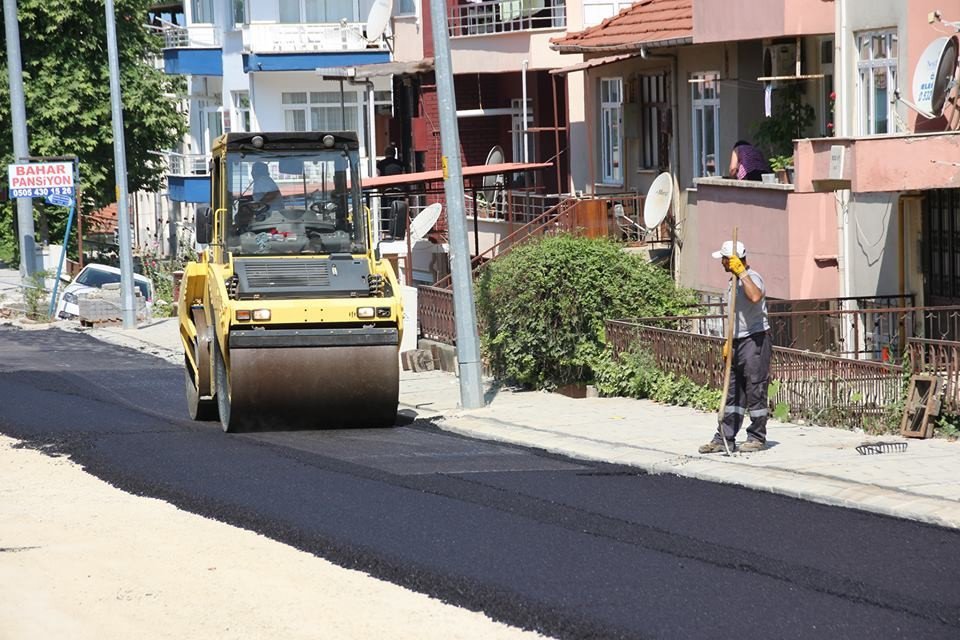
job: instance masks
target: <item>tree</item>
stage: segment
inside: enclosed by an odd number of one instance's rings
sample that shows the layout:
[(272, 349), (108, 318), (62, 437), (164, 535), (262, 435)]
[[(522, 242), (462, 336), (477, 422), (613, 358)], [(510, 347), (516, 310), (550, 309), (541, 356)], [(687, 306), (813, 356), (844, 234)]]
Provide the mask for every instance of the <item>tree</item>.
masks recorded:
[[(80, 162), (81, 213), (88, 214), (116, 200), (111, 112), (104, 1), (94, 0), (18, 0), (24, 90), (31, 155), (38, 156), (77, 155)], [(124, 110), (124, 127), (129, 191), (159, 191), (165, 168), (151, 152), (177, 147), (186, 127), (183, 117), (177, 110), (175, 96), (183, 93), (181, 78), (167, 76), (153, 66), (162, 44), (159, 37), (144, 27), (150, 0), (116, 0), (118, 53)], [(4, 165), (13, 160), (10, 101), (5, 45), (0, 50), (0, 155)], [(0, 258), (16, 261), (18, 250), (14, 226), (16, 215), (12, 201), (0, 208)], [(63, 236), (67, 212), (61, 208), (49, 208), (51, 240)], [(35, 200), (35, 210), (43, 212), (42, 200)]]

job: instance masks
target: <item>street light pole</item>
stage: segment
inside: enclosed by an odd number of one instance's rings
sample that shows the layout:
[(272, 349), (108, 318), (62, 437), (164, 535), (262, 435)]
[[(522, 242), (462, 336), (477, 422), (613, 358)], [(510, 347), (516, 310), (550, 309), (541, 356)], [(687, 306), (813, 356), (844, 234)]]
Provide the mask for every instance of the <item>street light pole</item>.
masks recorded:
[(117, 220), (118, 228), (121, 277), (121, 310), (124, 329), (136, 329), (136, 313), (133, 290), (134, 284), (127, 188), (127, 176), (123, 124), (123, 118), (115, 22), (114, 0), (106, 0), (106, 23), (112, 116), (112, 127), (114, 142), (115, 174), (118, 200)]
[[(15, 163), (23, 161), (30, 155), (25, 110), (25, 102), (22, 78), (22, 67), (17, 4), (16, 0), (3, 0), (11, 111), (11, 120)], [(34, 226), (32, 198), (16, 198), (19, 239), (21, 277), (26, 280), (36, 273), (38, 260)]]
[(450, 261), (453, 286), (461, 404), (465, 408), (478, 408), (484, 406), (477, 322), (473, 296), (468, 233), (465, 216), (463, 181), (452, 69), (446, 15), (446, 3), (442, 0), (430, 0), (431, 21), (433, 33), (435, 69), (443, 160), (443, 174), (449, 232)]

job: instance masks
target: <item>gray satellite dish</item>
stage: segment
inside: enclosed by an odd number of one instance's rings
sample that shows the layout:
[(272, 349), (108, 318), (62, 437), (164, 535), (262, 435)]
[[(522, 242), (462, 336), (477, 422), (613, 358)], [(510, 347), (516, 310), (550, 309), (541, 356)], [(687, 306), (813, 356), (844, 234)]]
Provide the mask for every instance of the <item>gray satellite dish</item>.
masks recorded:
[(442, 211), (442, 203), (433, 203), (422, 210), (410, 223), (410, 239), (411, 243), (415, 243), (425, 237), (427, 233), (431, 230), (438, 220)]
[(366, 23), (366, 40), (370, 42), (378, 40), (384, 33), (388, 24), (392, 12), (393, 0), (374, 0), (369, 12)]
[(673, 180), (671, 174), (663, 171), (653, 182), (648, 190), (644, 203), (643, 213), (644, 225), (649, 232), (659, 226), (666, 217), (672, 202), (673, 192)]
[[(497, 204), (497, 200), (502, 199), (502, 189), (504, 181), (503, 174), (492, 174), (483, 176), (482, 182), (483, 186), (482, 194), (487, 203), (491, 206)], [(489, 152), (485, 162), (487, 166), (492, 165), (503, 164), (505, 160), (503, 149), (499, 145), (495, 145)]]
[(915, 69), (913, 80), (913, 98), (915, 109), (927, 118), (936, 118), (942, 115), (947, 98), (956, 83), (956, 75), (960, 45), (956, 36), (946, 36), (937, 39), (930, 43), (921, 56)]

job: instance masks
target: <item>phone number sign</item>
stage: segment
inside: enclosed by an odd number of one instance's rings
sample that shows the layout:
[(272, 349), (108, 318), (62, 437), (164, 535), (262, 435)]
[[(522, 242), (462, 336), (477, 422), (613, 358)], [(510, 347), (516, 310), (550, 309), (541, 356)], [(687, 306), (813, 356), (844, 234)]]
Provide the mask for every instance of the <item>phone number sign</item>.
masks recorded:
[(53, 195), (73, 196), (75, 189), (73, 167), (73, 162), (51, 162), (45, 163), (8, 164), (8, 177), (9, 195), (14, 198), (29, 197), (45, 197)]

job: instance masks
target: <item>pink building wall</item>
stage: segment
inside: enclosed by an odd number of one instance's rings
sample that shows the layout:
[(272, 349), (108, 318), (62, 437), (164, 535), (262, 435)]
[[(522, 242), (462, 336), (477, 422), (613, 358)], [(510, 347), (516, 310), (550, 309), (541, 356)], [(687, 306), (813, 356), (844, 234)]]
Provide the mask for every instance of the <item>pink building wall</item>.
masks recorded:
[(814, 191), (813, 180), (829, 178), (831, 146), (844, 147), (843, 178), (851, 181), (850, 189), (856, 193), (901, 191), (960, 187), (960, 168), (956, 165), (960, 160), (960, 131), (951, 133), (886, 136), (863, 138), (822, 138), (797, 141), (795, 149), (795, 187), (798, 192)]
[(694, 42), (703, 43), (834, 33), (835, 9), (834, 0), (695, 0), (693, 4)]
[(723, 241), (731, 238), (734, 226), (738, 227), (738, 238), (746, 246), (748, 261), (764, 278), (768, 296), (785, 299), (835, 297), (839, 295), (839, 277), (836, 262), (838, 251), (838, 235), (833, 194), (808, 193), (799, 195), (787, 189), (750, 186), (721, 185), (708, 180), (697, 182), (697, 258), (702, 271), (690, 286), (699, 289), (721, 291), (726, 289), (727, 275), (711, 256)]

